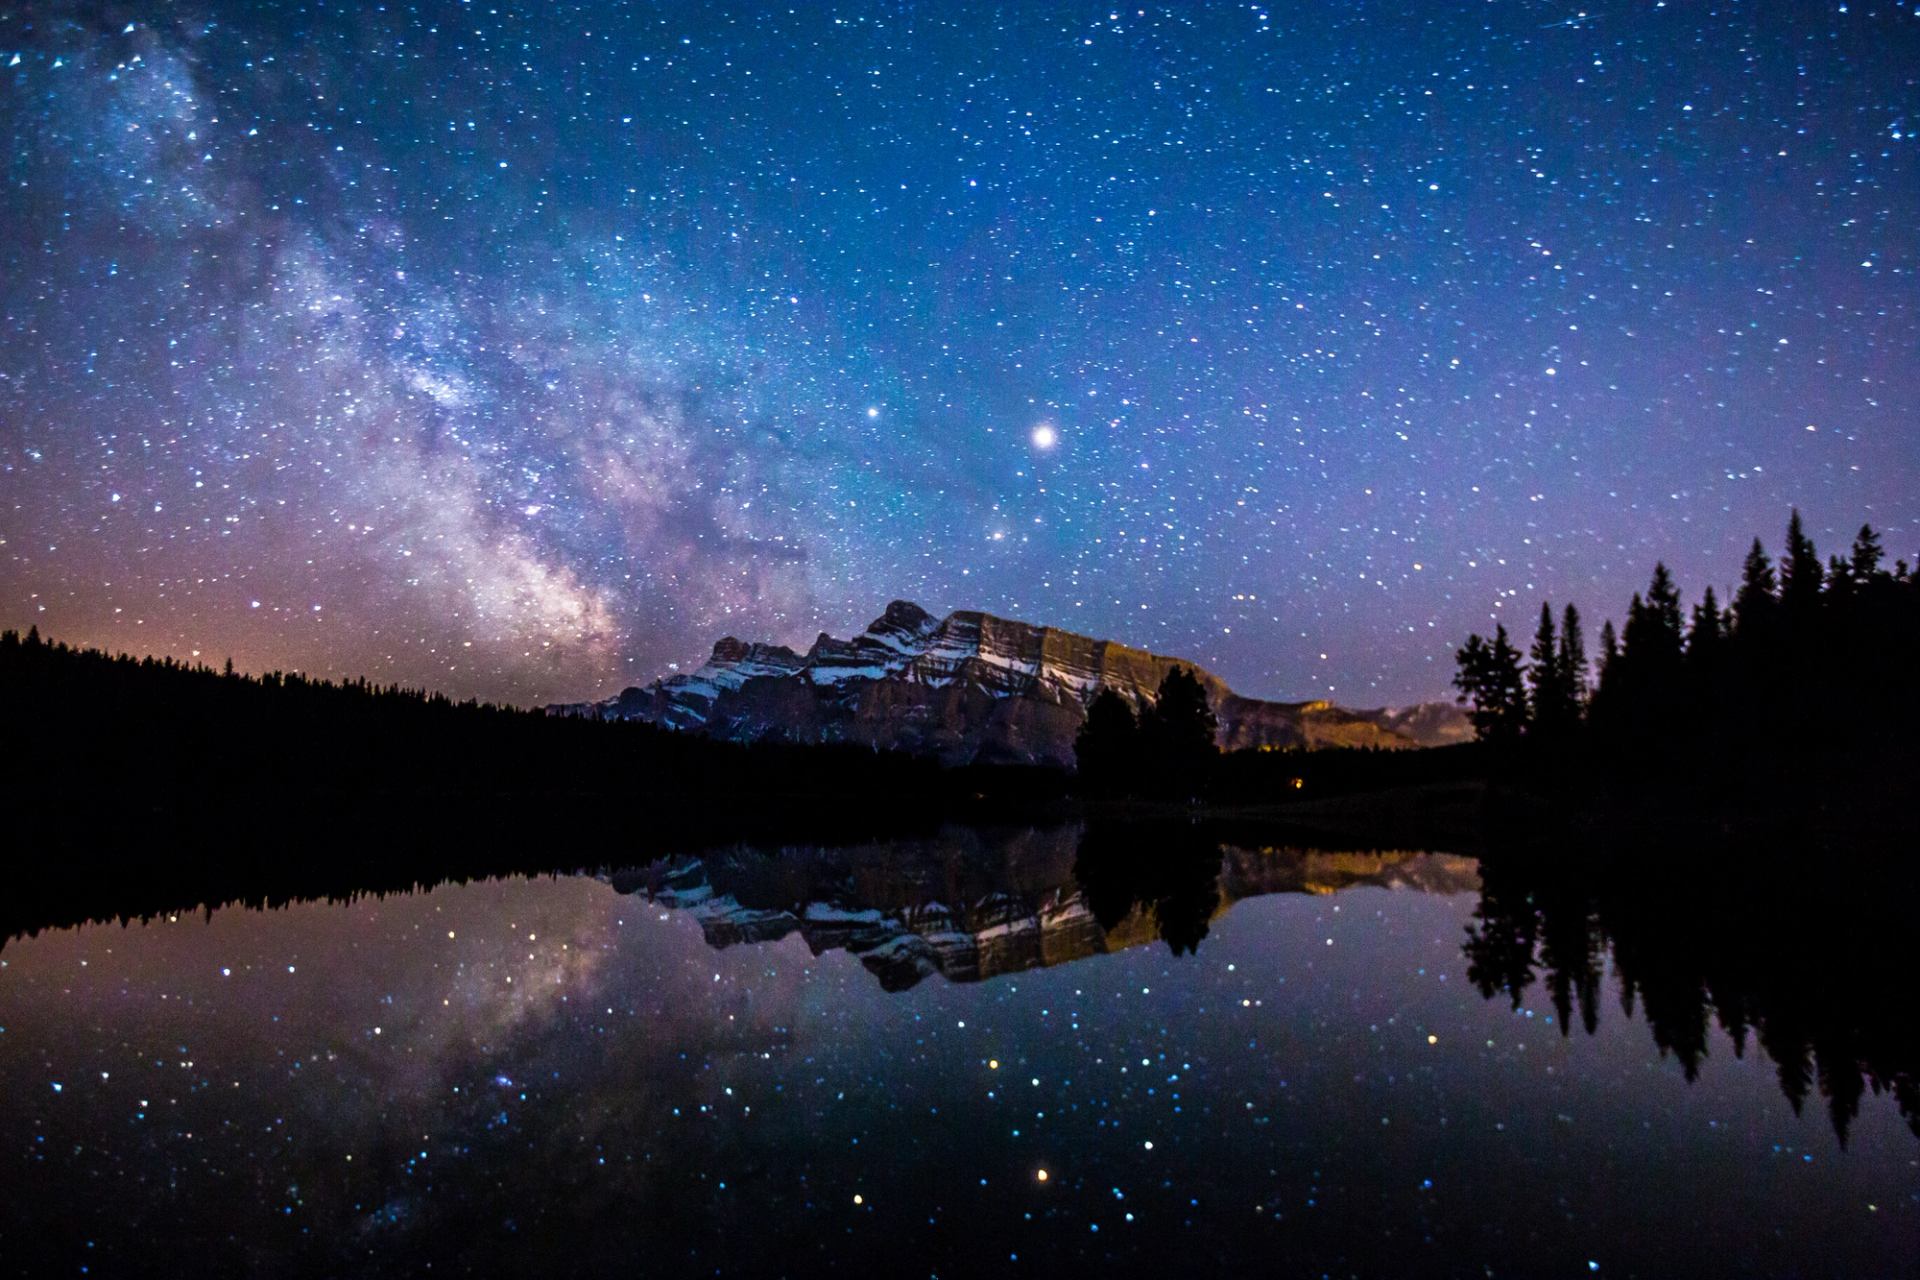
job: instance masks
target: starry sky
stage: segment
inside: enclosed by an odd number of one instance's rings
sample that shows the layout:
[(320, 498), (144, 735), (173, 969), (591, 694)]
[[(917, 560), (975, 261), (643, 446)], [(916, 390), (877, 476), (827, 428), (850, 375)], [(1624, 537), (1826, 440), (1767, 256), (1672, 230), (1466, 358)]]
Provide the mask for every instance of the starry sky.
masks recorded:
[(1920, 8), (1865, 3), (1318, 3), (1255, 5), (229, 3), (29, 4), (0, 11), (0, 623), (112, 648), (406, 682), (521, 703), (600, 695), (698, 661), (721, 633), (798, 643), (859, 629), (892, 598), (1020, 616), (1200, 660), (1246, 694), (1376, 704), (1443, 696), (1459, 639), (1502, 618), (1525, 630), (1542, 596), (1615, 612), (1663, 555), (1688, 589), (1729, 580), (1755, 532), (1775, 542), (1794, 503), (1825, 551), (1871, 519), (1900, 556), (1920, 549)]

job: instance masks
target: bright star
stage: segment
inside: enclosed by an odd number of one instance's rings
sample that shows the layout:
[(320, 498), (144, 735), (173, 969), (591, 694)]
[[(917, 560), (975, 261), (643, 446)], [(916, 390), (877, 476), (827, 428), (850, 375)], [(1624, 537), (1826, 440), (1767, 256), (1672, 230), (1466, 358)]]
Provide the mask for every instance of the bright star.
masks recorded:
[(1041, 450), (1050, 450), (1055, 447), (1058, 442), (1058, 433), (1052, 425), (1042, 424), (1035, 427), (1032, 431), (1030, 437), (1031, 442), (1034, 447)]

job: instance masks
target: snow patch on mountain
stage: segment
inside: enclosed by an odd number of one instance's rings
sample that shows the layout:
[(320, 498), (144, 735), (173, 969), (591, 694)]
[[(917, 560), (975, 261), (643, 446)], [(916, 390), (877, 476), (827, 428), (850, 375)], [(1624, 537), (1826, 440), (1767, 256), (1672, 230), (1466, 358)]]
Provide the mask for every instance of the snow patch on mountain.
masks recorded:
[(854, 742), (939, 756), (948, 762), (1003, 761), (1072, 765), (1072, 740), (1092, 698), (1102, 688), (1112, 688), (1138, 706), (1150, 705), (1165, 674), (1177, 665), (1191, 668), (1207, 690), (1220, 723), (1221, 748), (1345, 745), (1406, 748), (1461, 740), (1472, 732), (1458, 708), (1441, 703), (1354, 713), (1320, 700), (1288, 704), (1244, 698), (1198, 665), (1083, 635), (967, 610), (938, 619), (911, 602), (896, 600), (860, 634), (846, 641), (822, 633), (803, 655), (785, 646), (723, 638), (697, 671), (670, 676), (603, 701), (548, 708), (555, 713), (647, 721), (741, 741), (777, 734), (794, 741)]

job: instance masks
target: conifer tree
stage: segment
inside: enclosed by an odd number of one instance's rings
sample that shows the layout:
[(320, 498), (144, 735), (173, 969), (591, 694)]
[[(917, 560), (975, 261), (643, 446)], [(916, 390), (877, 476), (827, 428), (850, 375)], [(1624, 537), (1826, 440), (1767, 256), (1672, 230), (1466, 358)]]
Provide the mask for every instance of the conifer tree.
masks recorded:
[(1551, 604), (1543, 602), (1540, 621), (1530, 654), (1530, 663), (1526, 675), (1531, 688), (1532, 729), (1545, 739), (1563, 736), (1577, 716), (1577, 706), (1567, 673), (1562, 666), (1562, 649), (1556, 633)]
[(1633, 646), (1637, 632), (1644, 634), (1647, 628), (1645, 604), (1641, 593), (1635, 592), (1629, 602), (1620, 640), (1612, 664), (1616, 682), (1622, 677), (1630, 662), (1629, 651)]
[(1800, 515), (1796, 507), (1790, 516), (1785, 550), (1781, 564), (1779, 597), (1783, 611), (1792, 622), (1805, 624), (1817, 612), (1823, 578), (1822, 566), (1814, 544), (1804, 531)]
[(1532, 723), (1543, 733), (1552, 733), (1561, 726), (1561, 678), (1559, 674), (1559, 635), (1553, 631), (1553, 604), (1543, 601), (1540, 605), (1540, 627), (1534, 631), (1534, 646), (1527, 655), (1526, 682), (1532, 689)]
[(1848, 569), (1855, 586), (1864, 586), (1881, 575), (1880, 567), (1884, 554), (1878, 534), (1868, 524), (1863, 524), (1852, 546)]
[[(1679, 593), (1666, 566), (1661, 562), (1656, 564), (1646, 597), (1643, 616), (1645, 648), (1640, 656), (1650, 665), (1657, 662), (1664, 664), (1679, 656), (1683, 648), (1683, 620)], [(1629, 649), (1633, 648), (1636, 639), (1630, 634), (1627, 641)]]
[(1140, 734), (1146, 759), (1156, 781), (1178, 794), (1193, 795), (1204, 785), (1206, 770), (1219, 752), (1214, 740), (1218, 724), (1205, 689), (1192, 670), (1176, 665), (1163, 678), (1154, 704), (1140, 717)]
[(1528, 699), (1518, 651), (1513, 647), (1502, 624), (1490, 643), (1475, 633), (1456, 655), (1457, 670), (1453, 682), (1460, 691), (1459, 701), (1472, 707), (1471, 717), (1481, 740), (1511, 744), (1523, 734), (1528, 718)]
[(1124, 789), (1137, 765), (1141, 746), (1136, 716), (1127, 699), (1110, 687), (1103, 686), (1089, 706), (1087, 717), (1075, 740), (1076, 759), (1083, 782), (1092, 789), (1114, 791)]
[(1825, 598), (1822, 603), (1828, 606), (1838, 604), (1843, 606), (1853, 596), (1855, 585), (1851, 570), (1850, 562), (1837, 555), (1831, 555), (1828, 560), (1825, 576)]
[(1693, 667), (1703, 672), (1715, 669), (1721, 657), (1726, 638), (1726, 621), (1718, 607), (1715, 592), (1710, 584), (1704, 591), (1702, 601), (1694, 608), (1686, 642), (1686, 658)]
[(1578, 718), (1588, 696), (1589, 669), (1579, 611), (1570, 602), (1564, 609), (1560, 636), (1559, 671), (1568, 703), (1574, 718)]
[(1734, 629), (1745, 639), (1757, 639), (1765, 633), (1774, 615), (1777, 604), (1777, 592), (1774, 569), (1760, 539), (1755, 538), (1744, 562), (1741, 582), (1733, 603)]

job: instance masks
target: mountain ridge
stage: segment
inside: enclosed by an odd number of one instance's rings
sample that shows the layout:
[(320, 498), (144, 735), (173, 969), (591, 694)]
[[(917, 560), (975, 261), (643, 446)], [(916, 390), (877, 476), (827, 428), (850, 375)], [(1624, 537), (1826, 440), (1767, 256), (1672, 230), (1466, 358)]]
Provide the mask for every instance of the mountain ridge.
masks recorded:
[(1138, 707), (1150, 704), (1167, 673), (1177, 666), (1192, 670), (1206, 690), (1220, 724), (1216, 740), (1222, 749), (1339, 746), (1409, 748), (1461, 741), (1472, 735), (1463, 713), (1445, 702), (1355, 711), (1319, 699), (1290, 703), (1244, 697), (1197, 663), (1054, 627), (1001, 618), (980, 610), (959, 610), (938, 619), (912, 601), (894, 600), (863, 632), (845, 641), (822, 632), (804, 654), (787, 646), (723, 637), (697, 671), (670, 675), (597, 702), (550, 705), (549, 713), (647, 721), (733, 740), (845, 741), (936, 756), (946, 763), (1025, 763), (1072, 767), (1073, 740), (1095, 693), (1111, 687)]

